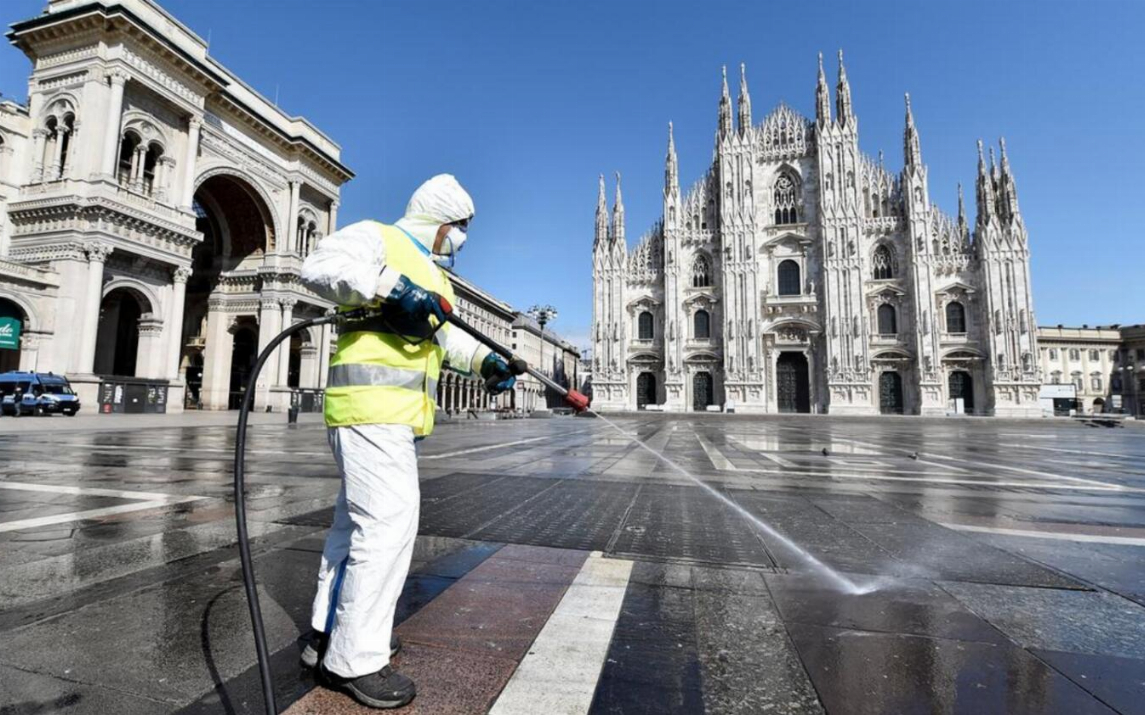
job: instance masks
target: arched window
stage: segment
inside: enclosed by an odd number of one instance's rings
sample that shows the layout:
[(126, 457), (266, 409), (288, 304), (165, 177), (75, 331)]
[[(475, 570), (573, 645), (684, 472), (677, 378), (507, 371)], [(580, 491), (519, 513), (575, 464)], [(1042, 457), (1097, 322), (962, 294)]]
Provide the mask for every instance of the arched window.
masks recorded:
[(643, 311), (638, 317), (638, 338), (641, 340), (650, 340), (654, 339), (654, 320), (651, 312)]
[(692, 281), (693, 287), (707, 287), (711, 286), (711, 265), (707, 256), (703, 254), (698, 254), (693, 262)]
[(946, 317), (946, 327), (948, 333), (966, 333), (965, 308), (958, 300), (947, 304), (945, 311)]
[(118, 182), (124, 186), (129, 186), (133, 183), (136, 164), (136, 158), (141, 141), (138, 135), (132, 131), (128, 131), (123, 136), (121, 143), (118, 168)]
[(144, 156), (144, 160), (141, 179), (141, 192), (147, 195), (152, 195), (154, 191), (158, 188), (157, 181), (157, 169), (161, 158), (163, 154), (163, 148), (155, 143), (151, 143), (148, 147)]
[(895, 262), (894, 257), (889, 248), (885, 245), (880, 245), (875, 251), (872, 258), (873, 272), (874, 280), (892, 279), (894, 275)]
[(694, 314), (693, 323), (694, 330), (693, 331), (695, 339), (710, 339), (710, 316), (708, 312), (704, 310), (699, 310)]
[(1054, 371), (1051, 375), (1051, 384), (1061, 384), (1061, 371)]
[(775, 212), (775, 224), (790, 224), (799, 222), (799, 213), (798, 209), (799, 197), (798, 184), (789, 172), (784, 172), (779, 176), (774, 186), (773, 200)]
[(877, 314), (878, 331), (880, 335), (897, 335), (897, 315), (894, 306), (888, 304), (884, 304), (879, 306)]
[(778, 267), (778, 293), (780, 296), (797, 295), (802, 294), (800, 269), (799, 265), (795, 260), (788, 259), (781, 262)]

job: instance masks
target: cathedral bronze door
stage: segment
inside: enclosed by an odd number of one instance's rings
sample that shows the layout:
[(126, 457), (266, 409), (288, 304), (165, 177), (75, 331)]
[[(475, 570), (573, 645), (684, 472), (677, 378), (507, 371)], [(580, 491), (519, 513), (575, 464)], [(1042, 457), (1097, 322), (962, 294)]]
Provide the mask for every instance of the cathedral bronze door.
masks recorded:
[(654, 374), (647, 372), (643, 372), (639, 374), (637, 382), (637, 410), (644, 409), (647, 404), (657, 404), (656, 391), (657, 393), (656, 379)]
[(950, 373), (948, 380), (949, 399), (954, 400), (959, 398), (963, 400), (964, 413), (971, 413), (974, 408), (974, 399), (972, 378), (969, 373), (962, 371), (955, 371)]
[(711, 373), (707, 372), (697, 372), (693, 378), (693, 410), (699, 412), (706, 411), (707, 407), (713, 403), (713, 382)]
[(788, 352), (783, 352), (778, 359), (776, 366), (776, 388), (778, 411), (782, 413), (810, 413), (809, 368), (807, 358), (802, 353)]
[(904, 403), (901, 377), (898, 372), (890, 371), (880, 373), (879, 384), (880, 412), (884, 414), (904, 414)]

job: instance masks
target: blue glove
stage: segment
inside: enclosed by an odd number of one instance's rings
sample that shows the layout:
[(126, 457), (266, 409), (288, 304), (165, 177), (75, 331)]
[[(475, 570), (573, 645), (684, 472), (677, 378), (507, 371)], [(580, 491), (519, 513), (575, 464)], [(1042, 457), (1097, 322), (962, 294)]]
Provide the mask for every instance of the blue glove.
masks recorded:
[(440, 296), (414, 283), (404, 275), (400, 275), (396, 284), (384, 301), (398, 305), (400, 310), (415, 321), (426, 321), (431, 315), (436, 317), (439, 322), (445, 322), (445, 314), (440, 302)]
[(499, 355), (495, 353), (489, 353), (482, 362), (480, 373), (485, 380), (485, 389), (491, 395), (497, 395), (511, 389), (515, 384), (516, 379), (505, 360)]

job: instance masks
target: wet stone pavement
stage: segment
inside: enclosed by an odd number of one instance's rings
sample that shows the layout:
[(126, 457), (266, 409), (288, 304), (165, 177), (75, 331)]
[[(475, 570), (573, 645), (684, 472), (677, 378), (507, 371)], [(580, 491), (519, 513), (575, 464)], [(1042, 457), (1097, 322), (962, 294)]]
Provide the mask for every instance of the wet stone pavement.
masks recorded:
[[(420, 449), (422, 496), (420, 535), (396, 619), (405, 646), (394, 664), (419, 683), (410, 713), (1145, 713), (1145, 429), (1094, 429), (1065, 422), (631, 415), (602, 420), (570, 418), (446, 423)], [(190, 418), (127, 429), (46, 418), (43, 430), (0, 431), (0, 713), (261, 713), (262, 703), (237, 558), (230, 491), (233, 426)], [(248, 465), (251, 532), (280, 708), (292, 714), (364, 712), (342, 695), (325, 690), (298, 663), (322, 541), (339, 484), (321, 424), (264, 424), (252, 428)], [(848, 591), (816, 561), (856, 586)]]

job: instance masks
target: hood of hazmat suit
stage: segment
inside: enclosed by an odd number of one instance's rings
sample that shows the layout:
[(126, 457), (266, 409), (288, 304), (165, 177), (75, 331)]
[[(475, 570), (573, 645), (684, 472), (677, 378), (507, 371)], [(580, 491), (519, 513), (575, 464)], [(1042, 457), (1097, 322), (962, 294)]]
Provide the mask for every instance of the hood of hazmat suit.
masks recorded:
[(397, 226), (412, 235), (428, 252), (432, 252), (437, 232), (441, 225), (472, 218), (475, 212), (473, 200), (452, 174), (441, 174), (431, 178), (422, 184), (413, 194), (407, 206), (405, 215), (396, 222)]

